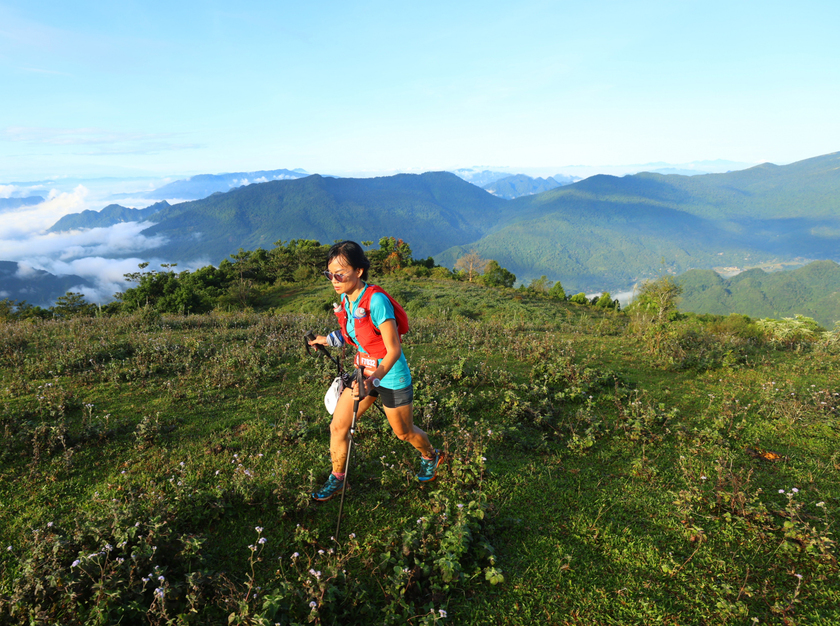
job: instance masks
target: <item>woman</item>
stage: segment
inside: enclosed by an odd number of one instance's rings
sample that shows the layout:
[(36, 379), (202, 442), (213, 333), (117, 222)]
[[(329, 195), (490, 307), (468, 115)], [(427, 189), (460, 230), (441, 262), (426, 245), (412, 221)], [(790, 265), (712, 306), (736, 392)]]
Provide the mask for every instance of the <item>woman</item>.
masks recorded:
[[(385, 414), (396, 436), (414, 446), (421, 454), (420, 471), (417, 476), (419, 482), (428, 482), (435, 479), (442, 454), (431, 445), (427, 435), (413, 423), (413, 390), (410, 371), (401, 348), (400, 328), (407, 328), (407, 320), (401, 307), (379, 288), (366, 283), (370, 263), (359, 244), (351, 241), (343, 241), (332, 246), (329, 251), (325, 275), (341, 298), (341, 304), (334, 309), (342, 328), (328, 336), (317, 336), (310, 344), (337, 346), (350, 342), (358, 348), (354, 365), (364, 368), (366, 397), (359, 402), (358, 415), (363, 414), (379, 396), (382, 400)], [(326, 501), (341, 492), (343, 486), (354, 400), (358, 395), (355, 382), (352, 389), (345, 389), (337, 402), (330, 428), (330, 449), (332, 472), (323, 487), (311, 495), (315, 501)]]

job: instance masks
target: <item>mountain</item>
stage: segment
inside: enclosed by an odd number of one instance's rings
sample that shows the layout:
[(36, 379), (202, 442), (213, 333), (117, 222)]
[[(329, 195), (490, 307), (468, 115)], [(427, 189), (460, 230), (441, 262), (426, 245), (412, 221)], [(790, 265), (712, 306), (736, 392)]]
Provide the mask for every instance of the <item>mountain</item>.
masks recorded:
[(65, 275), (57, 276), (42, 270), (35, 270), (11, 261), (0, 261), (0, 299), (8, 299), (20, 302), (25, 301), (29, 304), (45, 307), (52, 306), (57, 298), (64, 295), (68, 291), (76, 291), (84, 287), (94, 287), (90, 282), (76, 275)]
[(417, 175), (408, 174), (368, 179), (332, 178), (315, 175), (295, 180), (284, 180), (246, 186), (200, 200), (165, 207), (148, 218), (157, 223), (142, 232), (146, 236), (163, 235), (169, 242), (160, 248), (149, 250), (146, 254), (179, 260), (204, 259), (216, 264), (238, 249), (272, 248), (276, 241), (299, 238), (316, 239), (325, 243), (346, 239), (378, 241), (383, 236), (396, 236), (409, 242), (416, 257), (420, 258), (435, 254), (454, 245), (480, 238), (487, 228), (495, 226), (506, 217), (507, 201), (495, 197), (450, 173), (436, 172)]
[(479, 168), (462, 168), (452, 171), (455, 175), (464, 180), (482, 188), (499, 180), (510, 176), (509, 173), (487, 170), (482, 170)]
[(765, 164), (741, 171), (692, 177), (646, 173), (620, 177), (599, 175), (537, 194), (505, 201), (447, 171), (363, 179), (309, 177), (248, 185), (199, 200), (167, 206), (144, 218), (154, 223), (143, 234), (164, 236), (168, 243), (145, 254), (175, 261), (201, 260), (215, 264), (240, 248), (271, 248), (276, 241), (305, 237), (327, 243), (344, 238), (376, 241), (383, 236), (397, 236), (409, 242), (416, 257), (434, 256), (437, 262), (452, 267), (458, 258), (474, 248), (483, 258), (494, 259), (524, 282), (543, 275), (562, 283), (567, 291), (624, 291), (639, 280), (694, 269), (730, 268), (734, 271), (772, 261), (840, 260), (840, 152), (784, 166)]
[(30, 197), (6, 198), (0, 198), (0, 212), (8, 209), (12, 209), (27, 206), (33, 206), (44, 202), (44, 198), (39, 196), (28, 196)]
[(816, 320), (830, 330), (836, 321), (840, 321), (840, 265), (833, 261), (817, 261), (794, 270), (768, 273), (760, 269), (751, 269), (728, 279), (722, 277), (712, 270), (691, 270), (677, 277), (683, 291), (678, 308), (685, 311), (725, 315), (736, 313), (757, 317), (781, 318), (801, 314)]
[(214, 175), (210, 174), (199, 175), (186, 179), (172, 182), (144, 195), (145, 198), (161, 200), (174, 199), (187, 200), (204, 198), (218, 192), (223, 193), (235, 188), (251, 184), (279, 180), (291, 180), (309, 176), (305, 171), (298, 169), (292, 170), (280, 169), (278, 170), (231, 173)]
[(65, 215), (49, 228), (47, 232), (61, 232), (111, 226), (118, 223), (139, 221), (143, 221), (161, 210), (171, 206), (166, 201), (162, 201), (143, 209), (133, 209), (114, 204), (109, 205), (99, 211), (86, 210), (81, 213)]
[(681, 273), (693, 268), (744, 267), (775, 259), (840, 259), (840, 152), (784, 166), (765, 164), (741, 171), (692, 177), (646, 173), (622, 177), (596, 175), (571, 185), (510, 201), (510, 221), (490, 230), (483, 238), (465, 243), (436, 255), (438, 262), (449, 265), (473, 247), (482, 257), (495, 259), (523, 280), (545, 275), (575, 290), (624, 289), (641, 279), (653, 277), (664, 272)]
[(552, 177), (542, 178), (534, 178), (521, 174), (509, 176), (483, 186), (482, 188), (494, 195), (508, 200), (527, 195), (532, 195), (553, 189), (562, 185)]

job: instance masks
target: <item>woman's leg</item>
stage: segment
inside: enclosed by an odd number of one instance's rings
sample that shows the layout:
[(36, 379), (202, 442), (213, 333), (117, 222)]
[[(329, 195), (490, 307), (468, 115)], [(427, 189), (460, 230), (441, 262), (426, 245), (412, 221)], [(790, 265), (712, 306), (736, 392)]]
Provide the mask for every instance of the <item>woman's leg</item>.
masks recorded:
[(395, 434), (400, 440), (408, 442), (413, 446), (426, 458), (434, 458), (436, 453), (429, 440), (427, 434), (413, 423), (413, 404), (392, 408), (385, 407), (385, 414)]
[[(345, 471), (349, 441), (349, 433), (352, 423), (354, 402), (351, 388), (345, 388), (338, 401), (335, 409), (330, 427), (330, 453), (333, 473), (340, 474)], [(358, 416), (362, 415), (376, 399), (372, 396), (368, 396), (359, 402)]]

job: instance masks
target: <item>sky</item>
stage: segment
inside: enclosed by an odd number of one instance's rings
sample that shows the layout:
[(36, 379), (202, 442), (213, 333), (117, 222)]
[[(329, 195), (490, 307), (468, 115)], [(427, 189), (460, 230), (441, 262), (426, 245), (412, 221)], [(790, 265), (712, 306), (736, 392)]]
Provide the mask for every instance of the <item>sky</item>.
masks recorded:
[(298, 168), (323, 175), (371, 176), (465, 168), (491, 169), (532, 175), (622, 173), (675, 165), (726, 168), (730, 161), (744, 166), (769, 161), (780, 165), (840, 150), (840, 45), (840, 3), (833, 1), (630, 0), (482, 2), (290, 1), (144, 0), (0, 0), (0, 198), (42, 195), (41, 205), (0, 210), (0, 259), (58, 274), (74, 273), (98, 282), (92, 300), (107, 299), (142, 259), (145, 242), (138, 224), (57, 235), (45, 231), (64, 214), (102, 208), (117, 197), (124, 206), (145, 206), (152, 202), (129, 198), (173, 180), (197, 174)]
[(836, 45), (840, 10), (837, 1), (637, 1), (403, 2), (180, 1), (0, 0), (0, 184), (57, 178), (158, 177), (285, 168), (328, 174), (360, 176), (477, 166), (514, 168), (548, 174), (572, 166), (728, 159), (748, 163), (786, 163), (840, 150), (840, 46)]

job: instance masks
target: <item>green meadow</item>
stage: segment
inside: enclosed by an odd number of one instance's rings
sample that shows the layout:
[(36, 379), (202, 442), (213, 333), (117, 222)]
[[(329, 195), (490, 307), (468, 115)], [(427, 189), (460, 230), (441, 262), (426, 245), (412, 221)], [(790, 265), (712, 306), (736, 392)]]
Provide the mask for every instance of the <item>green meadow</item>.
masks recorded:
[(223, 306), (201, 315), (166, 315), (144, 307), (130, 314), (0, 321), (0, 623), (7, 624), (761, 624), (840, 624), (836, 528), (840, 507), (840, 336), (801, 319), (767, 323), (742, 316), (684, 315), (664, 308), (618, 311), (562, 301), (523, 291), (423, 278), (385, 280), (380, 283), (406, 307), (412, 324), (403, 344), (415, 381), (415, 421), (448, 456), (437, 480), (421, 489), (414, 477), (419, 461), (413, 448), (397, 440), (375, 406), (359, 420), (340, 535), (335, 536), (339, 502), (313, 503), (309, 495), (328, 475), (328, 416), (322, 397), (336, 373), (333, 363), (304, 351), (303, 333), (333, 331), (332, 294), (323, 282), (266, 287), (246, 310)]

